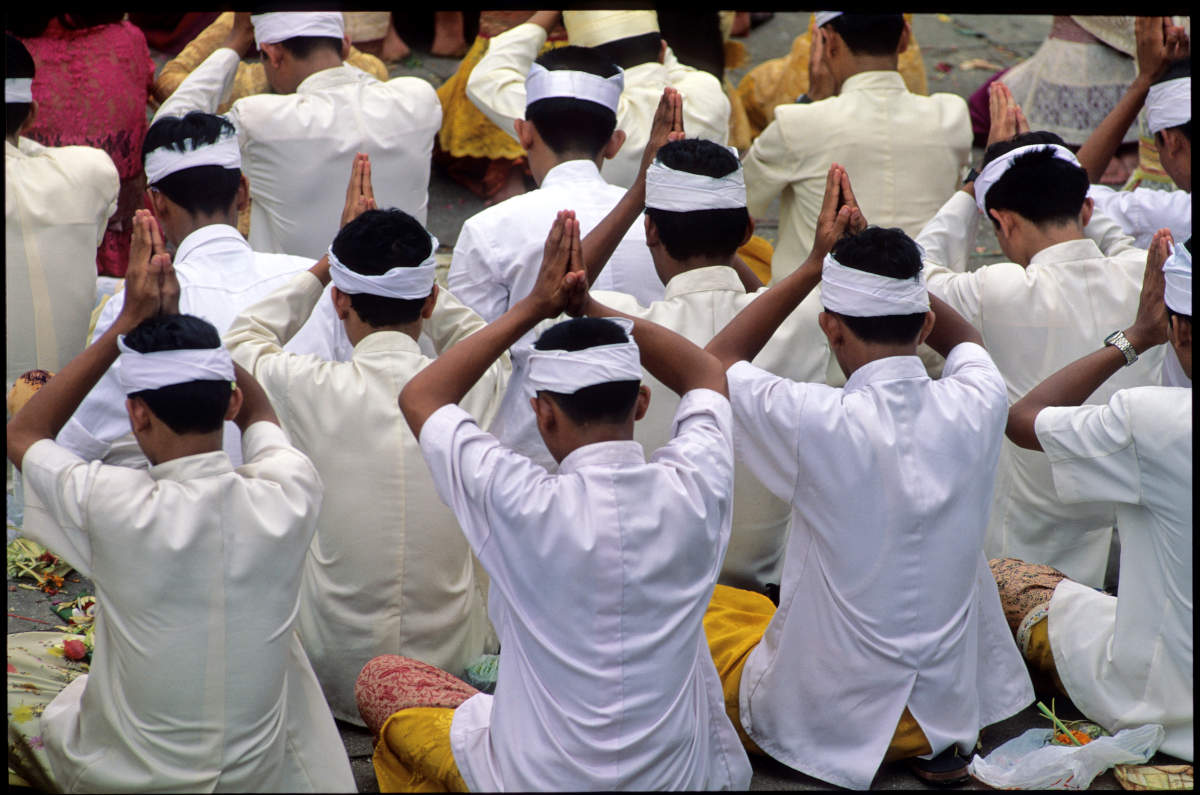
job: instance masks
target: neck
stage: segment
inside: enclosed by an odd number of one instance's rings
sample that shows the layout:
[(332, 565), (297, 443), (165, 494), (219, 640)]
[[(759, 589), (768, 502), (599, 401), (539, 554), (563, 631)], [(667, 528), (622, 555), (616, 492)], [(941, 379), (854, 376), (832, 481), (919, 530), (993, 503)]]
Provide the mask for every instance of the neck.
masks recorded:
[(236, 227), (236, 211), (232, 209), (226, 212), (211, 214), (195, 214), (179, 213), (174, 217), (166, 230), (169, 242), (176, 248), (180, 245), (183, 240), (196, 231), (205, 227), (220, 224)]
[(879, 56), (869, 55), (852, 55), (847, 61), (844, 72), (838, 76), (837, 87), (839, 93), (846, 80), (860, 73), (872, 71), (898, 71), (898, 55)]
[(1029, 265), (1033, 256), (1045, 249), (1057, 244), (1085, 238), (1080, 224), (1067, 224), (1042, 227), (1030, 223), (1026, 225), (1021, 243), (1021, 259), (1017, 261), (1025, 268)]
[(391, 331), (405, 334), (409, 336), (415, 341), (419, 341), (422, 326), (421, 319), (410, 323), (379, 326), (373, 326), (355, 318), (348, 318), (345, 327), (348, 338), (352, 346), (356, 346), (364, 339), (374, 333)]
[(309, 57), (302, 61), (296, 61), (296, 87), (313, 74), (324, 70), (341, 66), (343, 62), (339, 54), (325, 49), (320, 49), (313, 52)]
[(579, 448), (589, 445), (605, 442), (633, 440), (633, 420), (625, 423), (599, 423), (573, 427), (569, 439), (561, 456), (556, 457), (557, 462), (561, 463), (566, 457)]
[(901, 356), (917, 356), (917, 344), (913, 343), (902, 344), (876, 343), (857, 340), (852, 343), (844, 344), (840, 349), (835, 351), (835, 355), (844, 374), (848, 378), (858, 369), (870, 362), (885, 358)]
[(221, 451), (223, 441), (223, 429), (206, 433), (164, 434), (157, 449), (153, 451), (144, 451), (150, 461), (154, 465), (193, 455)]

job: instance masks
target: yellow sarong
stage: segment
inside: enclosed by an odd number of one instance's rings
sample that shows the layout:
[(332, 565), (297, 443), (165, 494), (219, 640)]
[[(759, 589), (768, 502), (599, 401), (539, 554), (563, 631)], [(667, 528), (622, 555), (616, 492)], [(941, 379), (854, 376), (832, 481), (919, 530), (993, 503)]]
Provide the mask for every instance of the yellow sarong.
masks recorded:
[(397, 711), (385, 723), (374, 752), (373, 763), (381, 792), (467, 792), (467, 787), (458, 770), (450, 744), (450, 729), (455, 709), (440, 707), (415, 707)]

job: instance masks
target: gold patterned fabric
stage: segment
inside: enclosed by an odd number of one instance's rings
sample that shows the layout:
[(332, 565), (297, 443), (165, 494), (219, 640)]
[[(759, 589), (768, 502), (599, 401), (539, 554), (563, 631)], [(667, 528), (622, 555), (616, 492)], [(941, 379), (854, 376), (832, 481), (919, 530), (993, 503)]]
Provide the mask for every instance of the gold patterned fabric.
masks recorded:
[(381, 792), (464, 792), (469, 791), (455, 763), (450, 742), (450, 729), (455, 709), (441, 707), (414, 707), (395, 712), (384, 726), (373, 757), (373, 763)]

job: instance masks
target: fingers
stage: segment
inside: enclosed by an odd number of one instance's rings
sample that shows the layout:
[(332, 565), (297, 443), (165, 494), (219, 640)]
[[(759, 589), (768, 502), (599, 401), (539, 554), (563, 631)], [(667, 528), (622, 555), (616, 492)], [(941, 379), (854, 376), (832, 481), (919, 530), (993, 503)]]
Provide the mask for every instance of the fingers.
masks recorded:
[(1169, 229), (1163, 228), (1155, 232), (1148, 251), (1147, 264), (1147, 279), (1152, 270), (1161, 272), (1163, 264), (1170, 255), (1170, 248), (1173, 244), (1173, 239)]
[(374, 198), (371, 171), (371, 166), (368, 154), (363, 154), (362, 173), (362, 194), (370, 205), (367, 209), (374, 209), (375, 200)]
[(682, 110), (683, 99), (681, 94), (677, 90), (672, 89), (673, 95), (672, 99), (673, 117), (672, 131), (679, 134), (681, 139), (685, 134)]
[(586, 269), (583, 256), (580, 229), (578, 220), (574, 220), (571, 226), (569, 245), (570, 249), (569, 254), (568, 269), (569, 273), (585, 273)]
[(825, 190), (822, 202), (822, 207), (819, 214), (819, 218), (833, 218), (836, 213), (841, 199), (840, 190), (840, 166), (835, 163), (830, 166), (827, 176)]
[(1030, 126), (1022, 110), (1019, 105), (1014, 105), (1016, 120), (1016, 130), (1017, 134), (1022, 134), (1030, 131)]
[(857, 199), (853, 192), (848, 173), (843, 169), (840, 170), (840, 185), (842, 193), (842, 203), (853, 208), (858, 208)]

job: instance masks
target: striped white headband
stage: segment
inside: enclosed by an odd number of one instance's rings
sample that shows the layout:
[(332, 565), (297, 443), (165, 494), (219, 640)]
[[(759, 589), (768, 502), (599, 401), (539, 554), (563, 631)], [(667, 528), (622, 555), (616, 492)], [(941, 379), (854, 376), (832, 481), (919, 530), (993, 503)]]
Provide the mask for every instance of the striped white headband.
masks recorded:
[(526, 108), (540, 100), (550, 98), (566, 98), (590, 101), (600, 104), (616, 113), (619, 99), (624, 85), (624, 71), (618, 67), (618, 73), (608, 78), (603, 78), (587, 72), (570, 70), (547, 70), (541, 64), (533, 63), (525, 81), (526, 97)]
[(1163, 263), (1163, 270), (1165, 282), (1164, 300), (1168, 308), (1177, 313), (1189, 316), (1192, 314), (1191, 285), (1192, 265), (1190, 252), (1182, 243), (1173, 248), (1172, 255)]
[(929, 311), (929, 301), (923, 275), (908, 280), (882, 276), (842, 265), (829, 253), (823, 260), (821, 288), (821, 302), (825, 309), (852, 317), (869, 317), (916, 314)]
[(1151, 85), (1145, 104), (1147, 124), (1150, 133), (1153, 134), (1164, 129), (1181, 125), (1190, 121), (1191, 114), (1190, 85), (1190, 77), (1183, 77)]
[(1018, 147), (988, 163), (977, 177), (974, 184), (976, 203), (980, 211), (986, 214), (985, 198), (987, 193), (991, 188), (1012, 166), (1016, 158), (1028, 153), (1046, 150), (1054, 152), (1054, 157), (1080, 167), (1076, 156), (1063, 146), (1055, 144), (1034, 144)]
[(842, 15), (845, 12), (838, 12), (823, 11), (814, 13), (815, 19), (815, 27), (820, 28), (837, 17)]
[(141, 353), (127, 346), (124, 341), (125, 337), (121, 334), (117, 341), (120, 352), (118, 378), (125, 395), (147, 390), (152, 390), (172, 385), (204, 380), (220, 380), (233, 382), (235, 378), (233, 361), (228, 350), (223, 347), (200, 349), (176, 349)]
[(645, 207), (655, 209), (682, 212), (713, 209), (733, 209), (746, 207), (746, 192), (743, 169), (739, 161), (738, 168), (729, 174), (719, 178), (673, 169), (656, 160), (647, 168)]
[(152, 185), (172, 174), (183, 170), (201, 166), (217, 166), (228, 169), (241, 169), (242, 160), (236, 133), (229, 133), (211, 144), (196, 144), (193, 138), (185, 141), (183, 152), (165, 146), (154, 149), (146, 155), (144, 168), (148, 185)]
[(33, 102), (32, 91), (33, 78), (5, 78), (5, 100), (6, 104), (27, 104)]
[(586, 387), (618, 381), (640, 381), (642, 377), (639, 349), (632, 336), (633, 324), (629, 318), (604, 318), (619, 325), (630, 338), (627, 342), (596, 346), (576, 351), (532, 349), (528, 357), (528, 383), (534, 393), (544, 390), (562, 394), (572, 394)]
[(344, 19), (341, 12), (274, 12), (251, 15), (256, 44), (271, 44), (302, 36), (323, 37), (343, 39), (345, 31)]
[(409, 300), (427, 298), (433, 290), (436, 266), (436, 253), (439, 243), (436, 237), (430, 234), (431, 250), (430, 256), (417, 265), (409, 267), (397, 266), (379, 275), (365, 275), (349, 269), (335, 255), (331, 245), (328, 251), (331, 280), (338, 290), (349, 295), (360, 294), (369, 294), (383, 297)]

